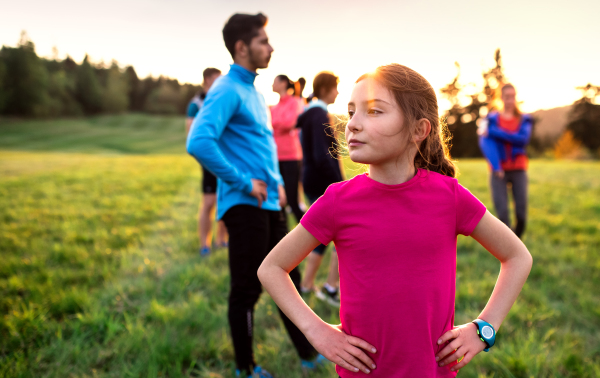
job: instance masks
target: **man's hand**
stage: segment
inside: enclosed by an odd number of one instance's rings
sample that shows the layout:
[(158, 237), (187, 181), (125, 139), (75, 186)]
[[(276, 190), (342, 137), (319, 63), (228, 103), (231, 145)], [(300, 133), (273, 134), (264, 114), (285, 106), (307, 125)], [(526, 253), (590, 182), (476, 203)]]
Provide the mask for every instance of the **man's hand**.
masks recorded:
[(283, 185), (279, 185), (278, 187), (279, 199), (279, 203), (282, 209), (284, 209), (287, 204), (287, 199), (284, 186)]
[(267, 185), (264, 181), (256, 179), (252, 179), (252, 190), (250, 193), (250, 195), (258, 199), (258, 207), (261, 208), (263, 200), (264, 201), (266, 201), (267, 197)]
[(365, 373), (369, 374), (371, 370), (376, 368), (376, 366), (371, 358), (364, 352), (375, 353), (377, 349), (362, 339), (348, 335), (342, 331), (341, 325), (331, 325), (323, 322), (319, 327), (306, 334), (307, 338), (319, 353), (328, 359), (341, 367), (353, 372), (363, 371)]
[(438, 341), (438, 346), (448, 341), (453, 340), (435, 356), (439, 366), (445, 366), (457, 360), (463, 359), (449, 370), (456, 371), (468, 364), (472, 359), (476, 355), (482, 351), (487, 347), (486, 343), (482, 341), (477, 333), (477, 327), (473, 322), (453, 328), (442, 335)]
[(504, 179), (505, 175), (505, 172), (502, 170), (497, 170), (499, 171), (494, 171), (493, 174), (499, 178), (502, 179)]

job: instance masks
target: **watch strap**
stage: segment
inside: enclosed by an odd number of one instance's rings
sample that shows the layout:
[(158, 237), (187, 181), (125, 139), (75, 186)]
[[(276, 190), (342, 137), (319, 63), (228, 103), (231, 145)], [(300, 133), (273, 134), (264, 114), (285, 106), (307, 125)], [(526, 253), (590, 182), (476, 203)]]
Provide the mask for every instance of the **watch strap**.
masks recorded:
[[(476, 319), (472, 321), (477, 327), (477, 333), (479, 337), (487, 346), (484, 350), (485, 352), (489, 352), (489, 349), (495, 344), (495, 340), (496, 332), (493, 326), (489, 323), (480, 319)], [(490, 332), (491, 330), (491, 335), (484, 338), (483, 332)], [(486, 328), (485, 327), (489, 327), (490, 329)]]

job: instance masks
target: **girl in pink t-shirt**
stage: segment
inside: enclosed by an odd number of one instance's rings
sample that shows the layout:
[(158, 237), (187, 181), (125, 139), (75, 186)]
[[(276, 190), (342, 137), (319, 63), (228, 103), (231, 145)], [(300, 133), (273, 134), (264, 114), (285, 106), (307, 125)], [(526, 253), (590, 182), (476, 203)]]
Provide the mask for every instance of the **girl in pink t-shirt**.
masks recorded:
[[(439, 121), (436, 95), (429, 82), (415, 71), (397, 64), (391, 64), (358, 78), (348, 105), (349, 120), (344, 131), (351, 161), (369, 165), (369, 173), (330, 186), (322, 197), (314, 203), (297, 227), (284, 238), (265, 259), (258, 272), (260, 280), (278, 305), (322, 355), (337, 364), (336, 371), (343, 378), (369, 374), (379, 377), (452, 377), (477, 354), (492, 345), (498, 329), (517, 297), (531, 269), (532, 259), (527, 249), (511, 230), (487, 211), (483, 204), (455, 180), (456, 169), (449, 157), (443, 127)], [(456, 242), (458, 234), (470, 235), (501, 262), (501, 269), (496, 286), (487, 305), (475, 322), (454, 327), (454, 311), (456, 268)], [(300, 297), (288, 275), (318, 244), (334, 242), (338, 252), (341, 296), (340, 325), (331, 325), (322, 321)]]

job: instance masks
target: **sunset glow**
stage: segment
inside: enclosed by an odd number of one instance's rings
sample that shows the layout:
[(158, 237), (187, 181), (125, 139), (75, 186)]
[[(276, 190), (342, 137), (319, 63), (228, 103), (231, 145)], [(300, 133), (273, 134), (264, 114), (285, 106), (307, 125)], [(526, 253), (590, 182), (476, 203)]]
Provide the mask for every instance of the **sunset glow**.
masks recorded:
[[(94, 62), (117, 60), (121, 66), (133, 65), (140, 77), (148, 75), (174, 77), (183, 82), (201, 83), (201, 71), (211, 65), (227, 72), (231, 59), (222, 42), (221, 29), (228, 17), (235, 12), (255, 13), (261, 11), (269, 17), (267, 31), (275, 51), (269, 68), (260, 72), (256, 84), (270, 104), (278, 102), (278, 96), (270, 90), (275, 75), (284, 74), (295, 80), (302, 76), (307, 79), (306, 96), (311, 92), (313, 78), (319, 71), (330, 70), (340, 77), (338, 101), (330, 107), (333, 112), (344, 112), (354, 81), (362, 74), (380, 65), (395, 62), (408, 66), (423, 74), (437, 90), (452, 80), (456, 72), (454, 61), (461, 63), (461, 83), (481, 83), (481, 71), (493, 65), (493, 50), (501, 47), (506, 75), (516, 86), (523, 110), (530, 111), (570, 104), (581, 96), (575, 87), (590, 83), (600, 83), (600, 50), (594, 47), (595, 17), (600, 11), (600, 1), (579, 1), (555, 4), (551, 7), (540, 1), (523, 2), (507, 1), (500, 3), (461, 1), (449, 3), (440, 1), (415, 2), (373, 1), (366, 8), (362, 2), (344, 1), (306, 1), (297, 6), (275, 1), (231, 1), (218, 3), (205, 1), (146, 2), (136, 1), (119, 2), (107, 0), (102, 8), (75, 1), (12, 3), (2, 0), (3, 21), (0, 25), (0, 43), (10, 46), (17, 44), (21, 30), (26, 30), (40, 55), (52, 58), (54, 45), (61, 60), (68, 54), (80, 62), (87, 52)], [(447, 102), (440, 101), (440, 108), (447, 108)]]

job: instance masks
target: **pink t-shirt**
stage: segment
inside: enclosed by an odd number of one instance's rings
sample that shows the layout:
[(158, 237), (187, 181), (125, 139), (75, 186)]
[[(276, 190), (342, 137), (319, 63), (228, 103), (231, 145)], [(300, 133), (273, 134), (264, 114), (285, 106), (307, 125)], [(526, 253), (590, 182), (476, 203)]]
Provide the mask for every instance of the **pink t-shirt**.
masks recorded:
[[(370, 354), (377, 366), (369, 375), (373, 377), (454, 377), (457, 372), (450, 372), (449, 367), (438, 367), (434, 355), (444, 347), (436, 345), (438, 338), (453, 327), (454, 315), (457, 234), (470, 235), (486, 211), (485, 206), (455, 179), (420, 168), (412, 179), (399, 185), (386, 185), (375, 181), (364, 174), (347, 181), (330, 185), (325, 194), (315, 202), (301, 220), (301, 224), (317, 239), (326, 246), (332, 240), (338, 252), (340, 280), (340, 316), (343, 329), (346, 333), (364, 339), (376, 347), (379, 352)], [(336, 370), (342, 378), (366, 375), (361, 372), (355, 373), (337, 366)]]
[(271, 117), (271, 121), (273, 129), (273, 134), (277, 147), (278, 161), (293, 161), (302, 160), (302, 149), (299, 137), (299, 129), (296, 128), (297, 119), (303, 110), (303, 103), (301, 98), (289, 95), (281, 98), (278, 104), (270, 107)]

